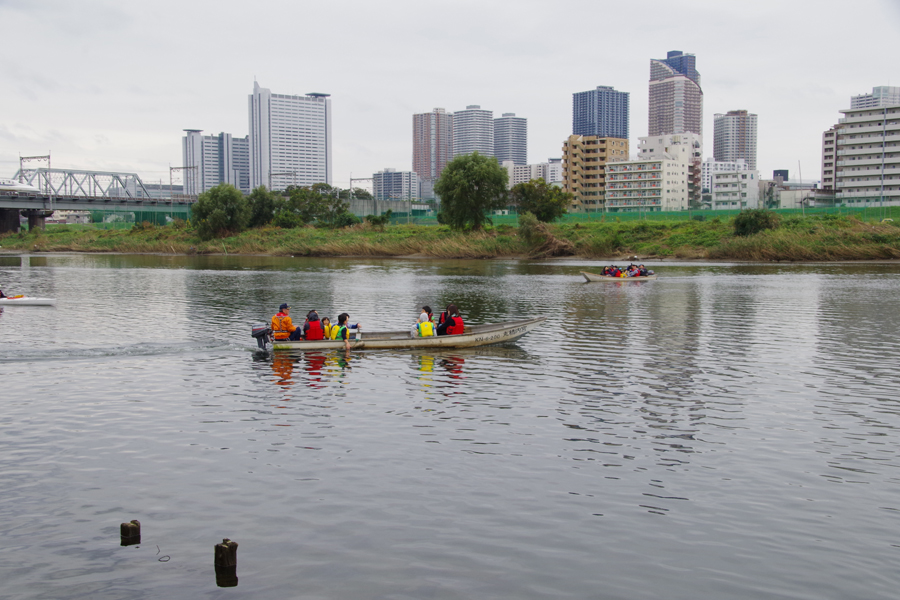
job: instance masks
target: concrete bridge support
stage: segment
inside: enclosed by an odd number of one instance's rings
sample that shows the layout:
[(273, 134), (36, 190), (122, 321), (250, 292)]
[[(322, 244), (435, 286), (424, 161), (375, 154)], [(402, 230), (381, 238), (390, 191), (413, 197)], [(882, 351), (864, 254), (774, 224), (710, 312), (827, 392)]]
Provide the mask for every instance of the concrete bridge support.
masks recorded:
[(33, 231), (38, 228), (45, 229), (45, 224), (46, 218), (52, 215), (53, 211), (49, 210), (31, 209), (23, 211), (28, 220), (28, 225), (29, 231)]
[(0, 208), (0, 234), (4, 233), (13, 232), (15, 233), (19, 231), (19, 210), (14, 208)]

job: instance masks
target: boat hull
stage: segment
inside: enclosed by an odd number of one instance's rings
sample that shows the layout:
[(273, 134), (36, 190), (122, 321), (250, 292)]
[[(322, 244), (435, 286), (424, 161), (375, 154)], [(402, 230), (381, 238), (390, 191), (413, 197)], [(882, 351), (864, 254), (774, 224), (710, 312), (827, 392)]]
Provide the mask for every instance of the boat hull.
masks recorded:
[(657, 275), (630, 277), (613, 277), (585, 272), (581, 272), (582, 274), (588, 282), (605, 281), (619, 282), (626, 281), (639, 281), (656, 280)]
[[(351, 349), (395, 349), (418, 348), (462, 348), (483, 346), (513, 341), (519, 339), (545, 321), (547, 317), (536, 318), (495, 324), (467, 326), (466, 333), (455, 335), (433, 336), (421, 338), (411, 337), (409, 331), (375, 332), (363, 332), (361, 339), (351, 338), (350, 343)], [(304, 341), (275, 341), (272, 345), (273, 350), (324, 350), (344, 348), (344, 342), (339, 340), (326, 340)]]
[(13, 306), (54, 306), (56, 303), (56, 299), (47, 298), (22, 297), (24, 298), (0, 298), (0, 307)]

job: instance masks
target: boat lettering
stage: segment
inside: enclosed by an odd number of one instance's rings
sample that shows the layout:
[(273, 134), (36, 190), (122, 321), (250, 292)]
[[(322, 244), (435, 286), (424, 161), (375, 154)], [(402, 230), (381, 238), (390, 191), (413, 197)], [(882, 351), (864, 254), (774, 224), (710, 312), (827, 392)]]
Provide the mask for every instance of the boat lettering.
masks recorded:
[(490, 335), (480, 336), (475, 339), (476, 342), (482, 342), (505, 338), (526, 332), (528, 327), (522, 326), (517, 328), (509, 330), (505, 330), (501, 332)]

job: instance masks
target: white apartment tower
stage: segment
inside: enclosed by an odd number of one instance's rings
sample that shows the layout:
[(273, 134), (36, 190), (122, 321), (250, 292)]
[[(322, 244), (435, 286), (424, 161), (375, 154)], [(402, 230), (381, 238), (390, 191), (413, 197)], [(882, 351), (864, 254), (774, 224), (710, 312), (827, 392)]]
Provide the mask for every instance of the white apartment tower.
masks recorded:
[(501, 164), (505, 161), (512, 161), (517, 165), (527, 165), (527, 119), (518, 117), (513, 113), (503, 113), (501, 118), (494, 119), (493, 125), (494, 131), (494, 155)]
[(203, 135), (201, 130), (186, 129), (182, 142), (184, 174), (183, 172), (184, 193), (190, 195), (198, 195), (222, 183), (230, 184), (246, 194), (250, 192), (249, 153), (249, 137), (235, 138), (230, 134), (224, 132), (217, 135)]
[(483, 156), (494, 156), (494, 123), (492, 111), (481, 109), (479, 105), (468, 105), (464, 111), (458, 111), (453, 114), (453, 156), (466, 155), (476, 151)]
[(715, 161), (731, 162), (742, 159), (748, 164), (750, 170), (756, 170), (757, 140), (757, 115), (744, 110), (734, 110), (724, 114), (718, 113), (714, 115), (714, 146), (713, 153)]
[(851, 97), (851, 109), (866, 108), (875, 108), (879, 107), (900, 105), (900, 87), (892, 86), (873, 87), (873, 94), (863, 94)]
[(900, 104), (892, 106), (840, 110), (845, 116), (839, 120), (841, 125), (835, 130), (837, 154), (835, 178), (836, 199), (850, 205), (875, 202), (891, 205), (900, 205)]
[(332, 183), (331, 104), (328, 94), (311, 93), (303, 96), (274, 94), (254, 81), (254, 91), (249, 97), (250, 143), (250, 171), (251, 187), (266, 186), (271, 189), (283, 189), (289, 185), (308, 186), (318, 183)]
[(401, 200), (417, 200), (419, 191), (419, 180), (417, 174), (411, 171), (405, 171), (399, 172), (394, 169), (386, 168), (384, 170), (373, 174), (373, 194), (376, 200), (392, 200), (396, 201)]

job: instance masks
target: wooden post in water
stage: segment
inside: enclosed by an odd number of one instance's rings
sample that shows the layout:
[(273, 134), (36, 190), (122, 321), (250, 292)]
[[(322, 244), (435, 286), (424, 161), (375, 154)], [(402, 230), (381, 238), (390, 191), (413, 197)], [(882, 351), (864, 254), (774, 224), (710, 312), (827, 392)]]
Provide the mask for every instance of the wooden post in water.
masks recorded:
[(219, 587), (236, 587), (238, 584), (238, 578), (236, 574), (236, 552), (239, 544), (225, 537), (221, 543), (215, 545), (214, 565), (216, 576), (216, 582)]
[(120, 530), (121, 546), (127, 546), (140, 544), (141, 540), (141, 523), (137, 520), (133, 520), (130, 522), (120, 524)]

